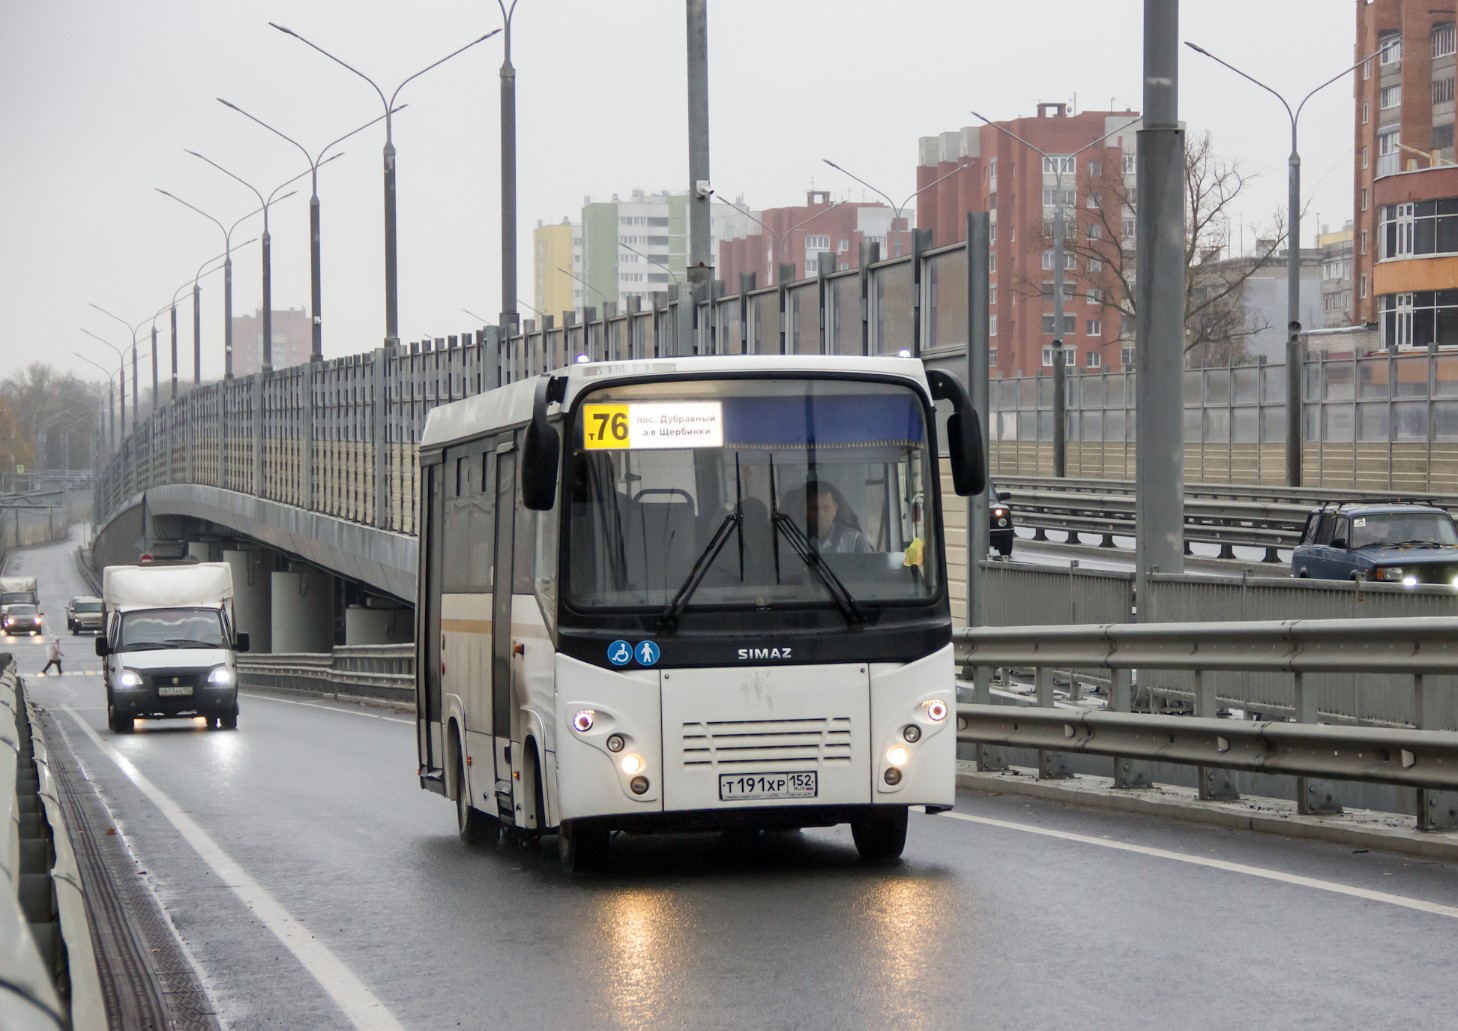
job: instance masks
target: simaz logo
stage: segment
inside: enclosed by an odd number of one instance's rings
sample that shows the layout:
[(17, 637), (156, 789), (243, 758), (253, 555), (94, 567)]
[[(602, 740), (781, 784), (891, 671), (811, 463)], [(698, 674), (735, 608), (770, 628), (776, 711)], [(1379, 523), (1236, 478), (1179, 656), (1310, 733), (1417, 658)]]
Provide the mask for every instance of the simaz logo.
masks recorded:
[(788, 660), (792, 658), (792, 647), (775, 647), (773, 648), (740, 648), (737, 653), (739, 661), (758, 660)]

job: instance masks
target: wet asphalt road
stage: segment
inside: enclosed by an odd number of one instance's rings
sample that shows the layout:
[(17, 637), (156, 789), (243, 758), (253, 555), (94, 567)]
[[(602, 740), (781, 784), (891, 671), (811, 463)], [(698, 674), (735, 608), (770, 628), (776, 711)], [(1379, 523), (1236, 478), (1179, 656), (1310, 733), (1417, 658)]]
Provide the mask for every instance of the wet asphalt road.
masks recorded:
[[(1011, 1028), (1445, 1027), (1454, 941), (1458, 939), (1458, 865), (967, 792), (952, 815), (914, 815), (904, 862), (888, 869), (862, 866), (845, 827), (741, 840), (719, 835), (615, 838), (609, 871), (590, 878), (567, 878), (556, 868), (554, 841), (471, 850), (456, 840), (451, 803), (417, 788), (411, 713), (247, 693), (236, 732), (205, 731), (199, 721), (141, 722), (135, 735), (111, 735), (90, 638), (65, 638), (68, 676), (39, 679), (45, 640), (10, 642), (32, 697), (54, 717), (131, 851), (134, 876), (150, 885), (198, 970), (223, 1026), (231, 1028)], [(8, 571), (40, 576), (44, 610), (64, 626), (64, 599), (83, 591), (65, 547), (15, 554)]]

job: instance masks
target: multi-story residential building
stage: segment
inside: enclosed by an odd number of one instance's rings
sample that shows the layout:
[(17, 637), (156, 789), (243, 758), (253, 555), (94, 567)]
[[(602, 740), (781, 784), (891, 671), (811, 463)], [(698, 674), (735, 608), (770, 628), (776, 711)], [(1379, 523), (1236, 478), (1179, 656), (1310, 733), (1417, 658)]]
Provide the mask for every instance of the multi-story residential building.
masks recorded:
[[(812, 277), (818, 273), (822, 254), (834, 254), (834, 270), (844, 270), (858, 265), (862, 242), (880, 244), (883, 257), (893, 256), (887, 248), (899, 243), (904, 251), (910, 247), (910, 232), (905, 215), (898, 219), (889, 206), (879, 203), (831, 202), (829, 191), (809, 191), (804, 205), (771, 208), (749, 214), (739, 227), (728, 228), (719, 240), (715, 276), (737, 290), (742, 274), (754, 274), (756, 286)], [(791, 274), (783, 278), (780, 274), (780, 266), (794, 266)]]
[[(275, 370), (310, 362), (312, 350), (312, 325), (308, 312), (301, 307), (274, 311), (271, 316), (271, 365)], [(232, 321), (233, 351), (233, 372), (236, 378), (262, 371), (263, 355), (262, 310), (257, 308), (253, 315), (234, 316)]]
[[(920, 140), (916, 227), (933, 229), (933, 245), (942, 246), (965, 239), (965, 212), (988, 211), (992, 220), (991, 367), (995, 376), (1031, 375), (1054, 364), (1054, 339), (1062, 341), (1065, 364), (1083, 369), (1122, 368), (1132, 364), (1133, 324), (1117, 304), (1120, 277), (1132, 282), (1134, 231), (1133, 199), (1137, 111), (1088, 111), (1071, 115), (1064, 103), (1039, 104), (1037, 115), (971, 127)], [(1055, 326), (1053, 219), (1059, 202), (1064, 209), (1064, 326)]]
[[(534, 308), (544, 314), (554, 314), (584, 306), (582, 294), (586, 292), (582, 282), (560, 273), (564, 267), (580, 277), (582, 265), (582, 226), (564, 217), (560, 223), (547, 225), (539, 221), (533, 235)], [(524, 311), (523, 315), (530, 317), (533, 313)]]
[(1353, 223), (1349, 220), (1340, 231), (1327, 231), (1324, 227), (1317, 237), (1322, 259), (1322, 324), (1322, 328), (1334, 328), (1352, 325), (1353, 319), (1352, 261), (1353, 241)]
[(1380, 322), (1382, 346), (1390, 350), (1458, 345), (1458, 168), (1455, 164), (1455, 66), (1458, 62), (1458, 4), (1452, 0), (1356, 0), (1357, 55), (1375, 54), (1356, 72), (1354, 241), (1351, 273), (1355, 284), (1354, 319), (1365, 323)]

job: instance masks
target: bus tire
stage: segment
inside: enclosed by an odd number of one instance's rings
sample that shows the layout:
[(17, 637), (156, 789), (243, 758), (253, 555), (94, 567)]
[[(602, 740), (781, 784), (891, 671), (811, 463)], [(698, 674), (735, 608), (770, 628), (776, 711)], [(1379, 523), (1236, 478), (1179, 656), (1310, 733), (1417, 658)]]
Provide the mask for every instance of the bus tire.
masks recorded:
[(470, 846), (490, 845), (496, 840), (500, 827), (499, 821), (489, 817), (484, 813), (472, 806), (466, 782), (464, 761), (461, 755), (456, 763), (456, 805), (458, 832), (461, 841)]
[(877, 806), (865, 810), (851, 821), (852, 837), (862, 860), (874, 863), (888, 863), (899, 859), (904, 849), (908, 824), (908, 808), (904, 806)]
[(558, 849), (560, 865), (565, 873), (578, 874), (600, 870), (605, 863), (609, 849), (610, 829), (602, 822), (586, 819), (563, 820), (558, 829)]

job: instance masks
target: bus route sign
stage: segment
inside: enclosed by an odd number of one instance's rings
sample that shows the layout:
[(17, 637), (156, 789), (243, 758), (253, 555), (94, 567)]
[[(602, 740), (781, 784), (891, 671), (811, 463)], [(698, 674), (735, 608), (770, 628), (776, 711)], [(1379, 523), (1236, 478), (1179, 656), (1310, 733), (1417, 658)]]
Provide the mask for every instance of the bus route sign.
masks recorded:
[(619, 449), (714, 448), (723, 447), (723, 408), (721, 402), (644, 403), (586, 404), (581, 409), (584, 448), (590, 450)]

